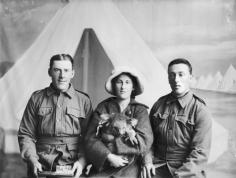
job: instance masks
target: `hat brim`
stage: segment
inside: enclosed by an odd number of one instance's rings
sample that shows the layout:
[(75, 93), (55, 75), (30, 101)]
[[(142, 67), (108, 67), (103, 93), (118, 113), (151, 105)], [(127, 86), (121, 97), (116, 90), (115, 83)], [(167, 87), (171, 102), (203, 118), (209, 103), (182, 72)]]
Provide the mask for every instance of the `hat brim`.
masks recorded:
[(117, 95), (116, 94), (112, 86), (112, 80), (118, 76), (123, 73), (128, 73), (136, 79), (137, 85), (138, 86), (135, 86), (133, 94), (135, 96), (142, 94), (144, 90), (143, 82), (142, 81), (140, 75), (135, 69), (133, 69), (126, 67), (121, 67), (119, 68), (115, 68), (112, 72), (112, 73), (107, 80), (105, 84), (105, 88), (107, 92), (113, 95)]

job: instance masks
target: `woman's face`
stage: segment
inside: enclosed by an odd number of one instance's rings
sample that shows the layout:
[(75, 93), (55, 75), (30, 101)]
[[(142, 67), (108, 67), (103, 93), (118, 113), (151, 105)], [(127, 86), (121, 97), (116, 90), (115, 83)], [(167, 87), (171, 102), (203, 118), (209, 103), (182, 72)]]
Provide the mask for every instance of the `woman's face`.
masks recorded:
[(119, 99), (124, 99), (122, 100), (129, 99), (131, 96), (131, 94), (134, 88), (133, 86), (133, 82), (131, 78), (127, 75), (125, 74), (121, 74), (116, 80), (114, 84), (114, 88), (116, 95)]

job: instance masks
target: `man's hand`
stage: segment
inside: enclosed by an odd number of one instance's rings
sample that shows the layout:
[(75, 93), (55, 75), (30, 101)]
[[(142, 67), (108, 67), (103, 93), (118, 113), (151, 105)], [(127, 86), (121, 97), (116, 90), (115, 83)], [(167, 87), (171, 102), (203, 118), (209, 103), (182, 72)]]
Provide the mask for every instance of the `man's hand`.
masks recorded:
[(129, 162), (127, 158), (123, 157), (124, 156), (116, 155), (111, 153), (109, 154), (108, 154), (107, 158), (110, 163), (110, 165), (116, 168), (118, 167), (122, 167), (128, 164)]
[(76, 173), (74, 177), (75, 178), (79, 178), (82, 173), (83, 169), (83, 168), (82, 164), (78, 161), (76, 161), (73, 166), (72, 171), (75, 172), (76, 170)]
[(32, 167), (33, 174), (37, 177), (38, 176), (38, 172), (44, 171), (42, 170), (42, 166), (37, 159), (31, 159), (29, 161), (31, 169)]
[(155, 166), (151, 163), (147, 163), (149, 164), (145, 164), (142, 168), (141, 173), (141, 178), (151, 178), (153, 174), (154, 176), (155, 174)]

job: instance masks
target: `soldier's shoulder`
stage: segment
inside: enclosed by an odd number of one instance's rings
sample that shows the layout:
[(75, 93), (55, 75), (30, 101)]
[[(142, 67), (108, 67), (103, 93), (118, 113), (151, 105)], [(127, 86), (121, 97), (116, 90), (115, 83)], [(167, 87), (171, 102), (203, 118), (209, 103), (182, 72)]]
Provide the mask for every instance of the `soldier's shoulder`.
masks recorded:
[(46, 92), (47, 86), (46, 88), (37, 90), (32, 93), (32, 97), (36, 97), (42, 95), (43, 95), (44, 92)]
[(170, 96), (170, 92), (169, 94), (167, 94), (163, 96), (162, 96), (159, 98), (158, 99), (155, 103), (156, 106), (157, 104), (165, 102)]
[(75, 89), (76, 92), (79, 96), (90, 99), (90, 96), (86, 93), (77, 89)]
[(167, 95), (164, 95), (157, 99), (154, 104), (153, 104), (151, 108), (155, 110), (156, 109), (158, 108), (166, 102), (170, 96), (170, 94), (165, 94)]
[(163, 96), (161, 96), (158, 100), (158, 101), (162, 101), (168, 99), (171, 95), (171, 93), (167, 94)]
[(193, 97), (200, 103), (204, 105), (206, 105), (206, 102), (204, 101), (205, 100), (195, 94), (193, 94)]

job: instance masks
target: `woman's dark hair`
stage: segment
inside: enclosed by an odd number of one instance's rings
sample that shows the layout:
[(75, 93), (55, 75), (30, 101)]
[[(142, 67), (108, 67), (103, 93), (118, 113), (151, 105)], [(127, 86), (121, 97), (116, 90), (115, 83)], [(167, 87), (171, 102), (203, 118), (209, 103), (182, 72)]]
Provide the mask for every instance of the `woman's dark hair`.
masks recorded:
[(73, 69), (74, 65), (74, 61), (72, 57), (68, 54), (57, 54), (53, 56), (52, 56), (50, 60), (50, 67), (49, 65), (50, 69), (51, 69), (53, 65), (54, 61), (55, 61), (69, 60), (71, 62), (72, 66)]
[(136, 77), (135, 77), (129, 73), (127, 72), (123, 72), (111, 80), (112, 89), (114, 92), (115, 84), (120, 75), (127, 75), (132, 81), (134, 90), (133, 90), (131, 94), (131, 98), (133, 98), (134, 99), (136, 95), (136, 87), (138, 86)]
[(170, 66), (174, 65), (175, 64), (184, 64), (188, 66), (190, 74), (192, 74), (192, 66), (189, 61), (183, 58), (178, 58), (173, 60), (169, 63), (168, 68), (169, 70)]

